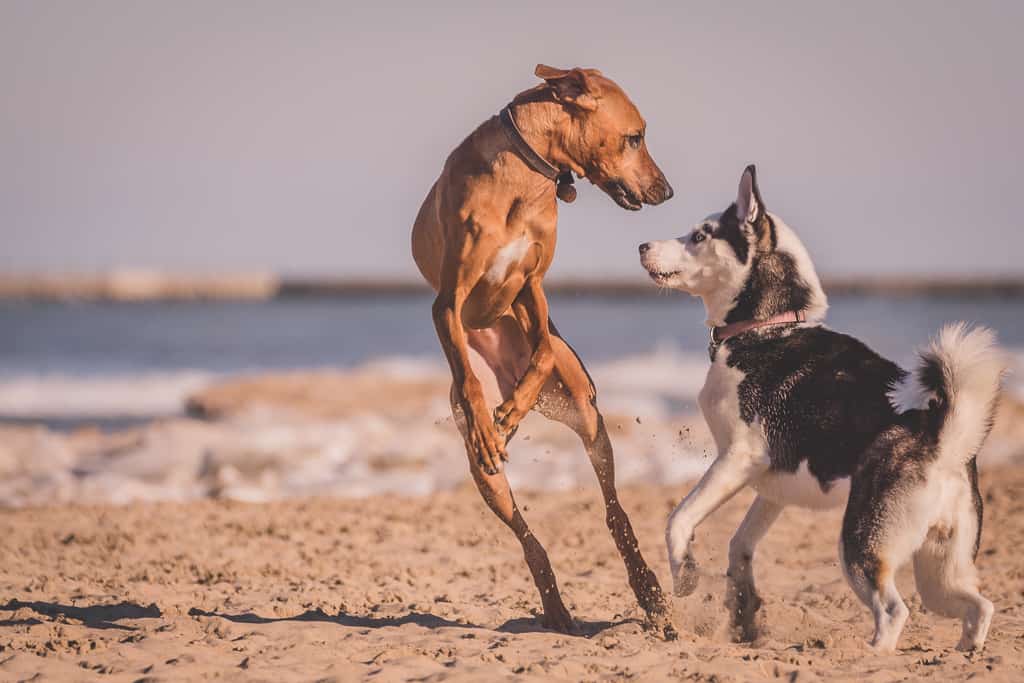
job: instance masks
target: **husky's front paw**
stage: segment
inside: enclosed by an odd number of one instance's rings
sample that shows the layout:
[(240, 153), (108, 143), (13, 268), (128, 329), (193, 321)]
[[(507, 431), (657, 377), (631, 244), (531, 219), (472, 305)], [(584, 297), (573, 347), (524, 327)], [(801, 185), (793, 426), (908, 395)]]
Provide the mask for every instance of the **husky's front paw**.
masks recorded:
[(698, 567), (694, 558), (688, 552), (681, 562), (677, 564), (673, 563), (672, 569), (674, 593), (676, 597), (685, 597), (691, 595), (696, 589), (698, 585)]

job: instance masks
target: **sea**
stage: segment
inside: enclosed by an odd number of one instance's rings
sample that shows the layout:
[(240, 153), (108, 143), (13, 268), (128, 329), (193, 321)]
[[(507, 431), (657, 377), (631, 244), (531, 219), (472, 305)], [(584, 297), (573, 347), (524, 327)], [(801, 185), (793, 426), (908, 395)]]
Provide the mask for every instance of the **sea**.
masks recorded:
[[(362, 496), (385, 492), (421, 495), (454, 487), (465, 481), (465, 456), (442, 391), (414, 418), (374, 413), (312, 424), (265, 413), (215, 427), (193, 425), (183, 412), (190, 394), (234, 376), (325, 369), (380, 374), (382, 386), (409, 377), (434, 377), (442, 387), (447, 371), (432, 325), (430, 294), (387, 292), (249, 301), (73, 302), (0, 302), (0, 425), (32, 426), (35, 440), (0, 443), (0, 505), (183, 499), (215, 495), (256, 501), (303, 495)], [(698, 475), (708, 464), (707, 434), (687, 442), (681, 435), (703, 429), (695, 401), (708, 365), (706, 328), (701, 302), (680, 293), (652, 292), (648, 294), (552, 294), (550, 300), (551, 318), (594, 375), (603, 409), (615, 415), (620, 432), (613, 431), (623, 481), (679, 481)], [(831, 297), (827, 325), (857, 337), (882, 354), (909, 368), (917, 352), (945, 323), (962, 320), (992, 327), (1019, 367), (1024, 367), (1024, 298), (992, 295), (949, 296), (845, 294)], [(533, 442), (520, 438), (508, 474), (515, 484), (544, 488), (589, 485), (593, 476), (576, 443), (523, 423)], [(87, 426), (106, 435), (133, 428), (143, 435), (136, 446), (84, 449), (69, 436)], [(1024, 399), (1024, 382), (1019, 371), (1008, 380), (1009, 390)]]

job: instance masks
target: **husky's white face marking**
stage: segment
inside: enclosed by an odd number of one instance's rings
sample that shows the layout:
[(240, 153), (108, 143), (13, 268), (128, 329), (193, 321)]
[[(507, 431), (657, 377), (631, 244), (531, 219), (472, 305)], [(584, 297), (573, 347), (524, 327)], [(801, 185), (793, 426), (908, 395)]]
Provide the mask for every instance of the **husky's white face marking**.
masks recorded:
[[(709, 325), (722, 325), (744, 291), (749, 290), (763, 296), (761, 301), (747, 301), (749, 309), (735, 312), (739, 319), (765, 317), (796, 308), (803, 311), (810, 322), (822, 319), (827, 307), (827, 301), (807, 252), (793, 231), (778, 217), (765, 211), (752, 169), (748, 168), (741, 177), (736, 201), (724, 212), (708, 216), (684, 236), (674, 240), (654, 241), (640, 245), (641, 262), (653, 280), (661, 287), (677, 289), (702, 298), (707, 309)], [(767, 310), (784, 304), (784, 310)]]
[(642, 264), (648, 271), (650, 276), (659, 286), (673, 288), (698, 296), (706, 295), (723, 282), (741, 282), (748, 269), (748, 264), (739, 261), (735, 252), (724, 240), (715, 238), (715, 233), (720, 227), (720, 214), (713, 214), (693, 227), (688, 234), (673, 240), (653, 241), (646, 244), (641, 259)]
[(504, 281), (508, 270), (511, 265), (520, 261), (526, 254), (531, 243), (524, 235), (502, 247), (496, 254), (493, 263), (484, 275), (485, 279), (496, 284)]
[(759, 197), (752, 169), (747, 169), (740, 178), (736, 202), (724, 212), (710, 215), (698, 224), (686, 235), (675, 240), (649, 242), (641, 246), (641, 263), (659, 286), (677, 289), (706, 299), (720, 293), (720, 298), (731, 300), (737, 296), (750, 271), (751, 248), (756, 238), (753, 225), (763, 217), (763, 205)]
[(641, 261), (652, 279), (660, 287), (676, 289), (704, 299), (708, 312), (709, 321), (718, 324), (717, 320), (724, 317), (741, 290), (750, 270), (750, 264), (738, 261), (736, 252), (725, 240), (715, 237), (716, 231), (720, 229), (720, 213), (709, 217), (697, 225), (686, 235), (674, 240), (654, 241), (647, 243), (647, 249), (642, 253)]

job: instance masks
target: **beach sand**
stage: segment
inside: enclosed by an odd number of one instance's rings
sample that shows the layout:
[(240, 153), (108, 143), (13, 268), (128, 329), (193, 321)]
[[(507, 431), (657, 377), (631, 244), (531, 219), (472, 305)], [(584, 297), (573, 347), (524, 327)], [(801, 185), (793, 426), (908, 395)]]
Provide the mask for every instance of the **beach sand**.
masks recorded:
[[(912, 612), (896, 655), (877, 656), (864, 646), (871, 631), (871, 617), (846, 586), (835, 560), (840, 514), (787, 510), (760, 547), (755, 569), (765, 602), (762, 634), (754, 644), (731, 644), (726, 634), (723, 594), (727, 542), (752, 496), (743, 492), (698, 530), (696, 550), (704, 574), (696, 594), (673, 602), (680, 640), (666, 643), (644, 631), (620, 561), (607, 531), (597, 488), (519, 495), (526, 517), (550, 553), (566, 602), (579, 622), (582, 636), (543, 631), (535, 619), (538, 601), (517, 544), (469, 487), (421, 498), (379, 496), (360, 500), (309, 500), (252, 504), (215, 500), (88, 507), (62, 506), (0, 511), (0, 680), (381, 680), (691, 680), (700, 681), (797, 680), (1024, 680), (1024, 497), (1024, 470), (1007, 464), (982, 473), (986, 518), (979, 564), (984, 592), (997, 606), (987, 647), (974, 655), (954, 651), (960, 624), (923, 611), (906, 569), (899, 581)], [(637, 486), (621, 492), (645, 552), (665, 587), (668, 579), (662, 536), (665, 516), (689, 486)]]

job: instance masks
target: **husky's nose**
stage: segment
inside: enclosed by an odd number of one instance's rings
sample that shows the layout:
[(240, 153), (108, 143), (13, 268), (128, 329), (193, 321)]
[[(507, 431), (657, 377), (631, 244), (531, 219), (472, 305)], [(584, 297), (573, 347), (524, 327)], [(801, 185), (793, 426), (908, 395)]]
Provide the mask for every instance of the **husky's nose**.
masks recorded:
[(646, 253), (651, 247), (650, 243), (645, 242), (639, 245), (639, 252), (641, 255)]

